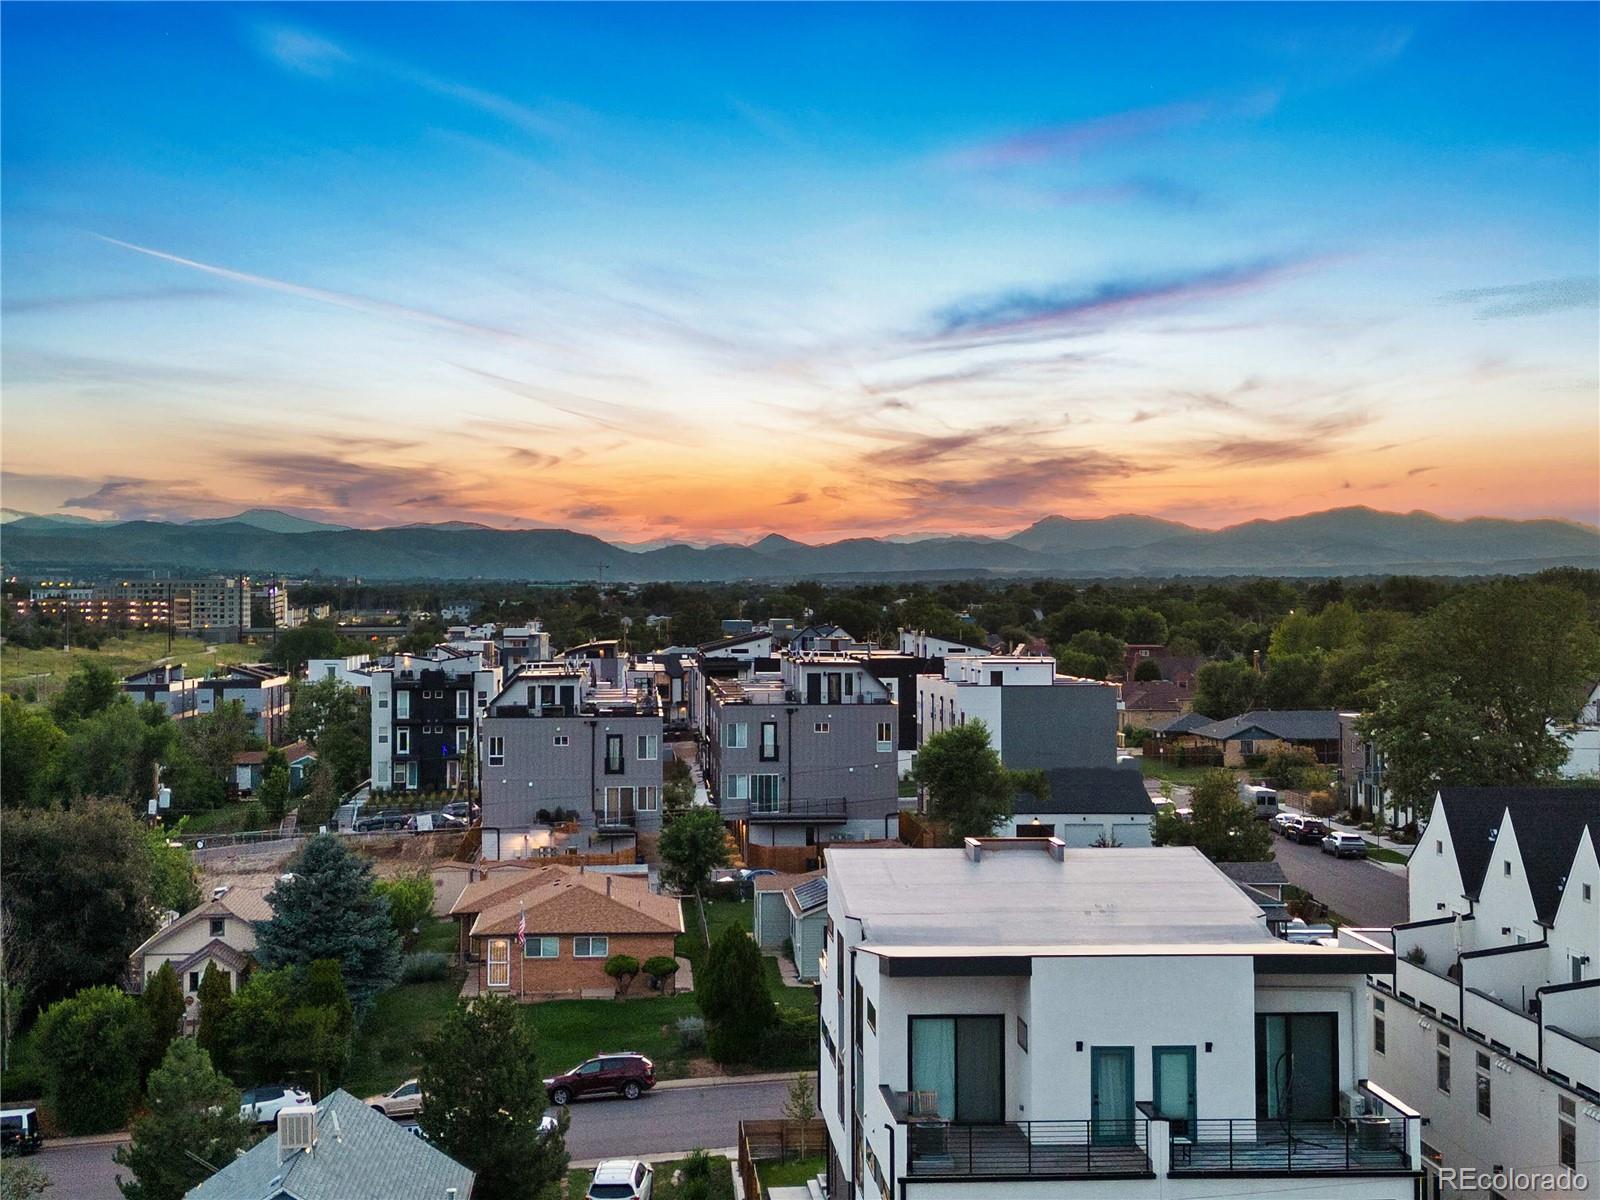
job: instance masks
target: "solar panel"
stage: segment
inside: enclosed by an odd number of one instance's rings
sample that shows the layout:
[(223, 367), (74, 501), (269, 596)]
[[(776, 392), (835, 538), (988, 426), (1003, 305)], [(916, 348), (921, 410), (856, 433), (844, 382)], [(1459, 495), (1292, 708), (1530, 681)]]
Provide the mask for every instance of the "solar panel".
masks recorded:
[(796, 886), (792, 892), (798, 907), (803, 912), (825, 904), (827, 899), (827, 881), (825, 877), (820, 877)]

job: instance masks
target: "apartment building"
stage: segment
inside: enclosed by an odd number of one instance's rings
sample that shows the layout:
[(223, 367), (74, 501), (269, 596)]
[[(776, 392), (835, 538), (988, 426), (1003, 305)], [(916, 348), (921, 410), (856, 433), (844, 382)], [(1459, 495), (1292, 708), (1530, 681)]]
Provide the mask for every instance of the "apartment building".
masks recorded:
[(917, 677), (918, 745), (938, 733), (978, 719), (984, 722), (1004, 764), (1013, 769), (1050, 769), (1060, 767), (1112, 767), (1116, 762), (1119, 693), (1113, 683), (1058, 674), (1053, 658), (1033, 656), (963, 655), (944, 658), (942, 673)]
[(502, 666), (508, 670), (527, 662), (545, 661), (551, 658), (551, 643), (549, 633), (542, 629), (540, 622), (535, 621), (527, 625), (506, 627), (501, 630), (498, 637)]
[(776, 672), (753, 671), (741, 678), (712, 677), (707, 681), (706, 736), (702, 768), (725, 820), (731, 823), (751, 865), (795, 870), (816, 868), (816, 846), (827, 841), (896, 837), (898, 804), (897, 709), (885, 684), (859, 661), (843, 654), (783, 656)]
[(1449, 788), (1441, 790), (1412, 857), (1408, 874), (1411, 921), (1393, 929), (1393, 970), (1374, 974), (1368, 994), (1374, 1081), (1429, 1117), (1422, 1152), (1433, 1199), (1586, 1196), (1600, 1169), (1600, 859), (1600, 789)]
[(1421, 1116), (1368, 1081), (1369, 1027), (1362, 998), (1367, 976), (1393, 966), (1387, 947), (1349, 932), (1335, 944), (1292, 944), (1269, 935), (1261, 909), (1194, 849), (1074, 849), (1055, 838), (968, 839), (962, 849), (889, 851), (865, 847), (827, 857), (826, 948), (821, 962), (819, 1100), (827, 1130), (828, 1194), (838, 1200), (1006, 1200), (1324, 1196), (1350, 1200), (1412, 1200), (1420, 1173)]
[(239, 702), (252, 720), (254, 734), (275, 745), (285, 741), (290, 704), (289, 675), (271, 664), (234, 664), (211, 676), (187, 678), (181, 665), (160, 666), (125, 678), (121, 689), (140, 703), (157, 703), (175, 720), (214, 712), (228, 702)]
[(521, 665), (489, 701), (480, 731), (481, 779), (485, 858), (525, 858), (538, 839), (532, 833), (561, 811), (574, 812), (590, 844), (602, 849), (621, 849), (635, 844), (636, 834), (658, 832), (661, 824), (660, 797), (663, 780), (663, 719), (659, 696), (650, 680), (615, 685), (598, 678), (588, 663), (559, 661)]
[(478, 726), (482, 709), (500, 689), (501, 668), (486, 661), (483, 652), (440, 644), (425, 655), (398, 654), (364, 670), (371, 695), (371, 778), (374, 791), (450, 791), (471, 786), (475, 771)]
[(174, 607), (175, 628), (182, 631), (210, 632), (218, 636), (237, 638), (240, 632), (251, 625), (252, 584), (248, 577), (212, 576), (187, 579), (163, 579), (147, 578), (118, 580), (96, 589), (96, 598), (175, 602), (181, 598), (187, 601), (188, 618), (186, 624), (175, 624), (182, 614), (181, 608)]

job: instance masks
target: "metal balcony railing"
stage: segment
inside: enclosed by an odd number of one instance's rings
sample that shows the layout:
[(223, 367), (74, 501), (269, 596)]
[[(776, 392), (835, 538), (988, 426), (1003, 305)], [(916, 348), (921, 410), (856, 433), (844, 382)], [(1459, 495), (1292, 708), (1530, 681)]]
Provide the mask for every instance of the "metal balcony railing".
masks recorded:
[(1170, 1171), (1282, 1174), (1341, 1172), (1409, 1172), (1408, 1126), (1416, 1117), (1394, 1116), (1356, 1116), (1331, 1120), (1247, 1119), (1198, 1119), (1190, 1138), (1172, 1137)]
[(757, 822), (771, 822), (821, 820), (845, 820), (847, 813), (847, 803), (844, 797), (831, 798), (819, 798), (763, 800), (752, 799), (747, 802), (749, 820)]
[(637, 819), (635, 811), (596, 811), (594, 815), (595, 823), (598, 829), (614, 829), (631, 830), (636, 827)]
[(919, 1178), (949, 1177), (1136, 1177), (1152, 1175), (1148, 1151), (1148, 1120), (1138, 1118), (1131, 1120), (1047, 1120), (968, 1125), (915, 1119), (906, 1125), (910, 1176)]

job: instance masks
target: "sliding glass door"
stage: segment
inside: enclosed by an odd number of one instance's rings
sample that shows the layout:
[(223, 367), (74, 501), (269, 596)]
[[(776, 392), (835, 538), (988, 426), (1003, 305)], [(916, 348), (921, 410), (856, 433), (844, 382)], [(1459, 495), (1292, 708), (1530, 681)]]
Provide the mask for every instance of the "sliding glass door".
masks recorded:
[(1004, 1120), (1004, 1018), (1000, 1016), (957, 1016), (949, 1017), (912, 1017), (910, 1023), (911, 1057), (910, 1087), (913, 1092), (931, 1093), (937, 1113), (946, 1120), (966, 1124), (998, 1123)]
[(1332, 1120), (1337, 1114), (1338, 1049), (1336, 1013), (1288, 1013), (1256, 1015), (1257, 1118), (1289, 1120)]

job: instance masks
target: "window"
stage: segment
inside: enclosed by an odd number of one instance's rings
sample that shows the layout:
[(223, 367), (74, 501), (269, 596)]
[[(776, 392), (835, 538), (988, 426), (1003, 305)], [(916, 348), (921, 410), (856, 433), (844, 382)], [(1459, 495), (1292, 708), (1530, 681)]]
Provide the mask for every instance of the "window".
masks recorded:
[(731, 723), (722, 725), (721, 730), (723, 747), (729, 749), (743, 749), (748, 747), (748, 725), (744, 723)]
[(209, 919), (209, 936), (212, 938), (224, 938), (226, 931), (226, 918), (214, 917)]
[(1447, 1094), (1451, 1091), (1450, 1069), (1451, 1065), (1450, 1052), (1450, 1040), (1447, 1034), (1440, 1031), (1437, 1035), (1436, 1064), (1436, 1082), (1439, 1090)]
[(191, 971), (189, 974), (189, 982), (188, 991), (196, 993), (200, 990), (201, 976), (199, 971)]
[(397, 719), (410, 719), (410, 703), (411, 695), (409, 691), (402, 690), (395, 693), (395, 714)]
[(750, 807), (753, 812), (762, 813), (774, 813), (779, 811), (781, 799), (781, 776), (774, 774), (758, 774), (750, 776)]
[(867, 1024), (874, 1034), (877, 1032), (876, 1018), (876, 1009), (875, 1005), (870, 999), (865, 1002)]
[(1503, 875), (1506, 877), (1510, 877), (1512, 873), (1512, 865), (1508, 858), (1503, 864)]
[(553, 959), (559, 957), (559, 941), (557, 937), (530, 936), (526, 938), (523, 950), (525, 959), (533, 959), (538, 958)]
[(1575, 1168), (1577, 1164), (1576, 1135), (1576, 1101), (1570, 1097), (1562, 1096), (1558, 1098), (1558, 1160), (1561, 1167), (1568, 1168)]
[(1442, 856), (1443, 852), (1442, 844), (1442, 840), (1436, 840), (1435, 845), (1435, 851), (1437, 856)]
[(724, 777), (724, 785), (722, 798), (728, 800), (748, 800), (750, 795), (749, 781), (750, 777), (746, 775), (729, 774)]
[(573, 938), (574, 958), (604, 958), (608, 956), (608, 950), (609, 938), (602, 936), (581, 936)]
[(1004, 674), (1004, 670), (991, 670), (989, 673), (989, 682), (990, 686), (1003, 686)]
[(380, 744), (387, 744), (389, 740), (388, 733), (385, 729), (379, 733), (378, 740)]
[(570, 740), (569, 735), (562, 734), (552, 735), (552, 746), (559, 748), (564, 748), (570, 745)]
[(1386, 1029), (1385, 1004), (1383, 1000), (1375, 997), (1373, 1002), (1374, 1006), (1372, 1046), (1374, 1052), (1380, 1054), (1386, 1054)]
[(504, 751), (504, 738), (500, 736), (492, 736), (487, 739), (488, 750), (487, 752), (489, 765), (503, 765), (505, 760)]
[(653, 785), (636, 788), (637, 804), (638, 809), (642, 811), (656, 811), (658, 807), (658, 789)]
[(623, 755), (623, 737), (619, 734), (607, 734), (605, 744), (605, 760), (604, 769), (607, 774), (619, 774), (624, 772), (625, 766)]
[(419, 764), (415, 760), (405, 764), (406, 774), (406, 787), (415, 789), (418, 784), (419, 772), (418, 768)]
[(456, 719), (464, 720), (470, 718), (471, 691), (467, 690), (457, 690), (456, 695)]
[(1592, 885), (1586, 883), (1582, 885), (1582, 900), (1587, 903), (1592, 901)]
[(641, 761), (654, 761), (658, 755), (658, 735), (652, 734), (639, 734), (636, 740), (636, 758)]
[(777, 740), (777, 722), (762, 722), (760, 730), (760, 741), (759, 758), (763, 761), (777, 761), (779, 756)]
[(816, 722), (813, 730), (817, 734), (827, 734), (831, 732), (831, 725), (827, 722)]
[(894, 729), (891, 722), (878, 722), (876, 730), (876, 749), (880, 752), (892, 751), (894, 747)]
[(395, 763), (393, 767), (393, 772), (392, 776), (393, 786), (404, 789), (406, 782), (406, 764), (400, 763)]
[(505, 988), (510, 986), (510, 958), (509, 954), (510, 940), (503, 938), (496, 938), (488, 940), (487, 981), (489, 987)]
[(459, 753), (464, 753), (469, 749), (471, 732), (469, 728), (465, 726), (461, 726), (456, 729), (455, 749)]
[(405, 728), (400, 728), (395, 731), (395, 753), (400, 754), (406, 754), (410, 752), (409, 739), (410, 730)]
[(384, 696), (380, 696), (378, 702), (378, 707), (380, 710), (389, 708), (388, 698)]
[(1020, 1049), (1025, 1053), (1029, 1051), (1029, 1029), (1026, 1021), (1020, 1017), (1017, 1018), (1017, 1043)]
[(1584, 956), (1572, 954), (1569, 958), (1569, 966), (1570, 982), (1577, 983), (1582, 982), (1584, 978), (1584, 965), (1586, 960)]
[(1476, 1104), (1478, 1115), (1487, 1120), (1492, 1119), (1491, 1091), (1491, 1063), (1490, 1056), (1479, 1051), (1476, 1055)]
[(997, 1123), (1003, 1119), (1003, 1016), (976, 1015), (951, 1017), (910, 1017), (910, 1091), (933, 1093), (933, 1107), (941, 1118), (963, 1124)]
[(461, 782), (461, 765), (459, 760), (451, 759), (446, 762), (446, 777), (445, 782), (447, 789), (452, 790), (459, 789)]

